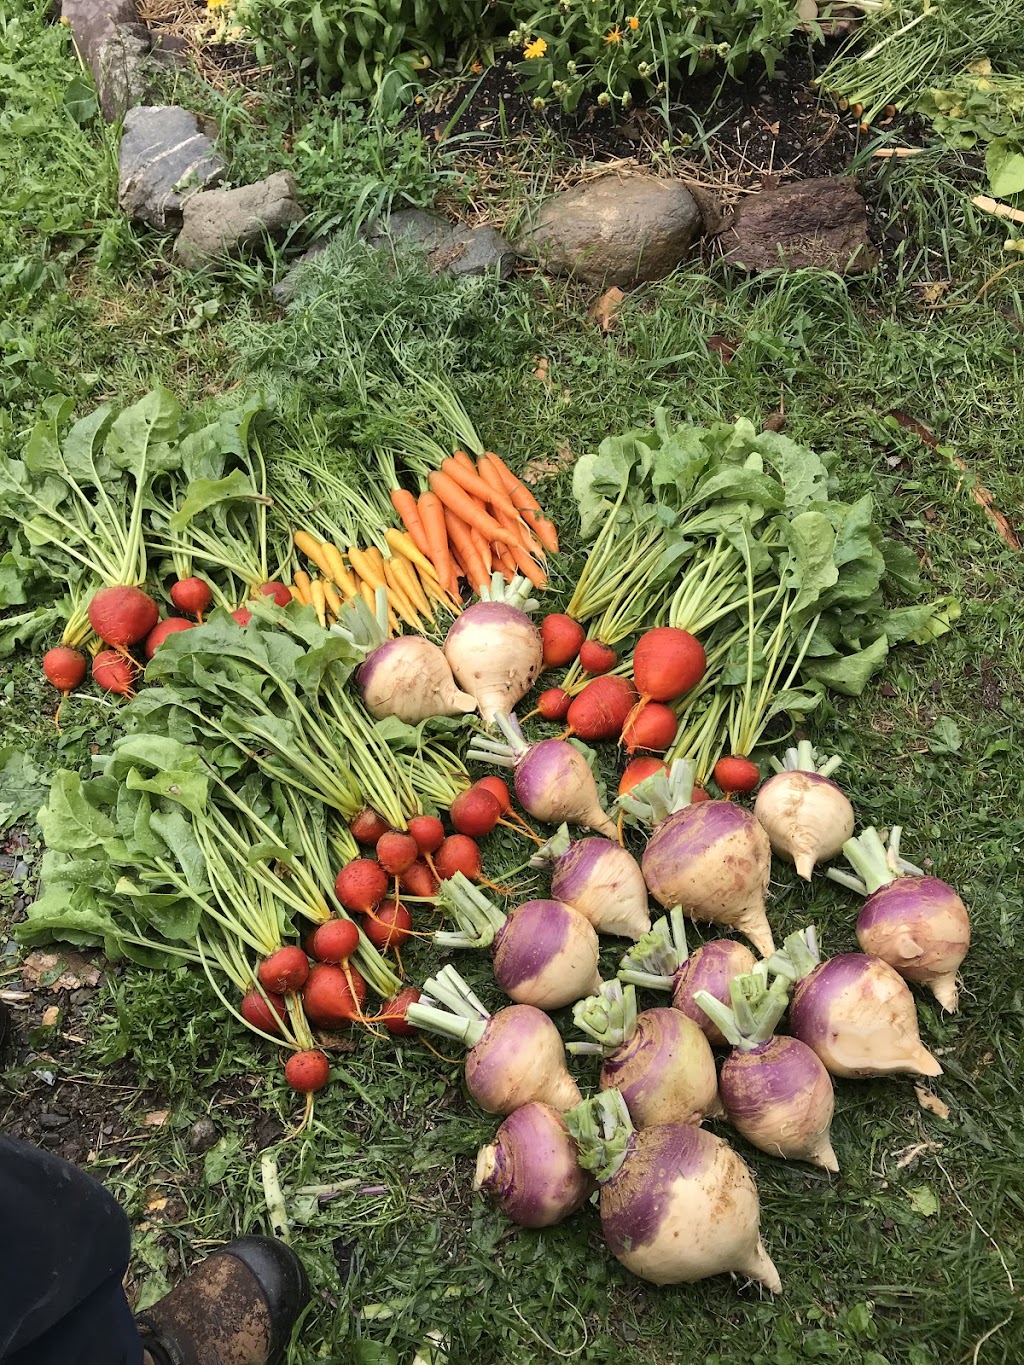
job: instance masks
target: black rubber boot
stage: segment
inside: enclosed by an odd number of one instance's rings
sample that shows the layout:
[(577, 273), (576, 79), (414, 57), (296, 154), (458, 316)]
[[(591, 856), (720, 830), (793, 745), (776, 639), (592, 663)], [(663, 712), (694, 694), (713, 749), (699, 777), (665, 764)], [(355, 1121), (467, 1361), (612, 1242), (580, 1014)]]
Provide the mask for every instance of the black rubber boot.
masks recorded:
[(207, 1258), (164, 1297), (136, 1319), (144, 1347), (157, 1365), (279, 1365), (298, 1317), (309, 1300), (309, 1284), (301, 1261), (285, 1243), (265, 1236), (236, 1239)]

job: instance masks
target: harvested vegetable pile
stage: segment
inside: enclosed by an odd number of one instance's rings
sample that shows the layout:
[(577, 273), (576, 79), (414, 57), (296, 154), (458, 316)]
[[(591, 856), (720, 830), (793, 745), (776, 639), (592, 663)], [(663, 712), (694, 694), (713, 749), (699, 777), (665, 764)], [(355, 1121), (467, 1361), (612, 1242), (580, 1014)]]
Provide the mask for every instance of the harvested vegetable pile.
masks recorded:
[[(871, 498), (838, 502), (824, 458), (747, 422), (697, 429), (657, 412), (653, 428), (609, 439), (576, 465), (575, 490), (589, 556), (569, 600), (535, 621), (559, 539), (534, 496), (483, 443), (443, 385), (418, 381), (436, 416), (433, 432), (398, 424), (357, 490), (320, 453), (305, 466), (265, 438), (251, 409), (192, 421), (161, 391), (117, 415), (105, 408), (71, 426), (62, 408), (35, 431), (23, 458), (0, 471), (27, 610), (1, 624), (9, 641), (64, 633), (43, 664), (62, 693), (83, 685), (87, 649), (98, 686), (124, 695), (126, 732), (87, 774), (58, 772), (39, 817), (46, 843), (41, 893), (17, 934), (26, 945), (62, 938), (147, 967), (204, 971), (227, 1012), (284, 1053), (286, 1082), (306, 1097), (303, 1127), (330, 1072), (331, 1033), (344, 1026), (405, 1035), (433, 1032), (466, 1046), (466, 1089), (482, 1109), (506, 1119), (477, 1161), (477, 1185), (522, 1226), (547, 1227), (576, 1212), (597, 1188), (607, 1246), (632, 1272), (660, 1284), (727, 1272), (782, 1287), (759, 1233), (757, 1188), (746, 1164), (702, 1122), (722, 1117), (764, 1154), (839, 1169), (829, 1138), (834, 1078), (940, 1072), (919, 1036), (911, 981), (952, 1010), (971, 928), (957, 893), (902, 857), (900, 831), (855, 833), (855, 812), (807, 737), (788, 748), (762, 786), (763, 749), (780, 747), (831, 693), (859, 694), (899, 642), (929, 643), (950, 628), (955, 602), (893, 604), (918, 592), (916, 558), (874, 524)], [(765, 901), (774, 855), (806, 878), (843, 852), (857, 875), (830, 868), (827, 875), (865, 897), (856, 926), (863, 952), (822, 960), (814, 929), (784, 924)], [(523, 869), (543, 870), (548, 892), (525, 900), (485, 875), (483, 841), (499, 824), (525, 842)], [(484, 950), (493, 958), (494, 996), (481, 1000), (458, 972), (458, 954)], [(584, 1101), (566, 1056), (601, 1056), (598, 1094)], [(688, 950), (684, 918), (741, 934)], [(401, 952), (414, 944), (432, 967), (416, 984)], [(551, 1013), (573, 1009), (569, 1047)], [(54, 584), (71, 584), (67, 600), (47, 605)], [(637, 990), (668, 997), (640, 1011)], [(619, 796), (610, 804), (605, 783), (615, 765)], [(712, 1049), (732, 1046), (719, 1074)], [(650, 898), (668, 913), (651, 925)]]

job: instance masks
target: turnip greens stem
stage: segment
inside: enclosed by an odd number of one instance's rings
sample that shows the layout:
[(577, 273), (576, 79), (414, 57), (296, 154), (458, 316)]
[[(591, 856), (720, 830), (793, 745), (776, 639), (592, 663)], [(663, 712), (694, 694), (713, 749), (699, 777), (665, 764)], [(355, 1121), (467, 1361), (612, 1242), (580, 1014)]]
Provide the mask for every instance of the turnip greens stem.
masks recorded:
[(708, 1016), (732, 1046), (742, 1051), (750, 1051), (760, 1046), (771, 1038), (788, 1005), (788, 985), (784, 977), (779, 976), (769, 989), (766, 985), (766, 964), (760, 964), (760, 969), (754, 973), (736, 977), (730, 982), (731, 1009), (706, 991), (700, 990), (694, 993), (693, 999)]
[(849, 840), (843, 846), (843, 853), (859, 876), (855, 877), (838, 869), (827, 868), (826, 874), (830, 879), (863, 895), (869, 895), (905, 875), (924, 876), (924, 870), (901, 857), (900, 850), (902, 827), (896, 825), (890, 832), (887, 846), (875, 827), (867, 827), (860, 836)]
[(452, 913), (460, 927), (460, 932), (437, 931), (434, 935), (434, 941), (441, 946), (455, 948), (481, 948), (489, 946), (506, 922), (506, 916), (500, 911), (459, 871), (441, 884), (437, 898), (440, 904)]
[(577, 1146), (580, 1166), (592, 1172), (601, 1184), (610, 1179), (622, 1165), (628, 1152), (629, 1141), (634, 1131), (624, 1099), (619, 1091), (614, 1089), (605, 1091), (581, 1104), (564, 1115), (565, 1122)]
[(768, 958), (764, 964), (769, 972), (793, 984), (803, 980), (821, 961), (816, 932), (814, 925), (785, 937), (782, 949)]
[(623, 987), (620, 980), (614, 979), (603, 983), (598, 993), (576, 1003), (573, 1007), (573, 1019), (577, 1027), (592, 1039), (594, 1043), (570, 1043), (566, 1049), (575, 1056), (597, 1050), (607, 1054), (613, 1052), (634, 1034), (637, 1022), (637, 1011), (635, 987), (632, 983)]
[(681, 908), (677, 906), (666, 916), (661, 917), (622, 957), (617, 975), (619, 981), (660, 991), (673, 990), (675, 975), (688, 957), (684, 919)]
[(663, 822), (670, 815), (691, 805), (696, 768), (693, 760), (680, 758), (672, 762), (667, 773), (659, 771), (634, 786), (631, 791), (618, 797), (616, 802), (620, 808), (644, 825), (655, 826)]

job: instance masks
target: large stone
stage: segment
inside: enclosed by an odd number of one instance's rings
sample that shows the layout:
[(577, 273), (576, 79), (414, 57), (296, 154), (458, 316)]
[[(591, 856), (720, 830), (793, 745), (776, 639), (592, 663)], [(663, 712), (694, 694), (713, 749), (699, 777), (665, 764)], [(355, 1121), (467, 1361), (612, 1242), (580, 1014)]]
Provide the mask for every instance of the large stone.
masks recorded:
[(297, 185), (289, 172), (278, 172), (257, 183), (228, 190), (210, 190), (194, 196), (185, 204), (183, 228), (175, 243), (174, 252), (186, 265), (200, 264), (204, 260), (232, 255), (249, 246), (257, 245), (267, 238), (279, 236), (306, 216), (297, 199)]
[(135, 0), (62, 0), (61, 15), (71, 29), (77, 49), (92, 70), (102, 113), (109, 123), (121, 118), (127, 109), (145, 98), (148, 81), (148, 60), (150, 38), (147, 26), (139, 18)]
[(172, 230), (181, 224), (185, 204), (207, 186), (219, 183), (226, 169), (211, 141), (200, 131), (196, 116), (178, 106), (136, 106), (126, 112), (120, 151), (119, 204), (133, 218), (159, 229)]
[(726, 259), (748, 270), (818, 268), (845, 274), (864, 273), (875, 266), (879, 257), (869, 238), (865, 204), (853, 180), (847, 177), (823, 178), (797, 182), (746, 198), (739, 207), (732, 227), (722, 235)]
[(664, 278), (678, 266), (703, 228), (704, 220), (700, 205), (680, 181), (643, 174), (608, 173), (590, 182), (550, 197), (514, 245), (520, 254), (538, 260), (549, 273), (572, 275), (597, 288), (615, 285), (625, 288), (639, 282)]

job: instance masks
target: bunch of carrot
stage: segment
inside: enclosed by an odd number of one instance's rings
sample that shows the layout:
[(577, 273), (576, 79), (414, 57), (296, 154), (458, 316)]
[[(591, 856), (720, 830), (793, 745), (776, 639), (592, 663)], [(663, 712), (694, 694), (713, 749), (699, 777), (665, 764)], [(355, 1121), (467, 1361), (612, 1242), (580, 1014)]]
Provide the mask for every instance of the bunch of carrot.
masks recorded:
[(383, 588), (387, 596), (389, 621), (392, 632), (399, 632), (401, 620), (417, 631), (435, 620), (434, 601), (452, 610), (458, 610), (457, 598), (453, 601), (438, 579), (431, 563), (407, 534), (396, 529), (387, 529), (383, 536), (389, 553), (385, 555), (377, 546), (365, 547), (349, 546), (344, 553), (334, 543), (319, 540), (308, 531), (300, 530), (294, 533), (294, 547), (317, 567), (320, 576), (312, 577), (302, 569), (294, 572), (290, 591), (295, 599), (313, 607), (322, 625), (338, 617), (345, 602), (361, 594), (373, 611), (376, 589)]
[(411, 540), (432, 569), (436, 581), (458, 600), (460, 577), (479, 595), (485, 595), (492, 573), (499, 570), (508, 582), (519, 573), (540, 589), (546, 585), (545, 552), (558, 552), (557, 532), (530, 491), (493, 452), (484, 452), (476, 463), (460, 449), (427, 476), (429, 488), (417, 497), (399, 486), (391, 490), (390, 498)]

